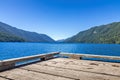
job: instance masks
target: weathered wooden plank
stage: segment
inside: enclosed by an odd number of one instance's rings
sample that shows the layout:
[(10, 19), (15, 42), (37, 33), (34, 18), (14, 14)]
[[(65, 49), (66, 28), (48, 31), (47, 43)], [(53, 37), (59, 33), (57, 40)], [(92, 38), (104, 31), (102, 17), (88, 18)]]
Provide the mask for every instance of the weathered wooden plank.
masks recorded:
[[(11, 79), (16, 80), (120, 80), (120, 64), (118, 63), (111, 63), (105, 62), (93, 61), (83, 60), (60, 58), (54, 58), (56, 59), (51, 59), (46, 61), (40, 62), (33, 64), (21, 67), (16, 69), (12, 69), (7, 71), (1, 72), (0, 73), (0, 80), (8, 79), (9, 80)], [(50, 55), (48, 55), (48, 58), (53, 57)], [(7, 67), (6, 65), (5, 67)]]
[(1, 76), (15, 80), (74, 80), (72, 79), (66, 78), (52, 75), (40, 73), (39, 72), (35, 72), (27, 70), (19, 69), (12, 69), (12, 70), (1, 72), (0, 75)]
[(70, 58), (77, 59), (82, 59), (82, 57), (93, 58), (100, 58), (105, 59), (116, 60), (120, 60), (120, 57), (118, 56), (109, 56), (97, 55), (86, 54), (82, 54), (70, 53), (62, 53), (59, 55), (64, 56), (66, 56)]
[(59, 54), (59, 52), (54, 52), (56, 53), (43, 54), (31, 56), (23, 57), (19, 58), (15, 58), (1, 61), (2, 66), (3, 65), (6, 65), (12, 63), (20, 62), (33, 59), (38, 58), (48, 57), (51, 56), (49, 57)]
[(118, 63), (112, 63), (104, 62), (94, 61), (82, 60), (70, 59), (60, 58), (56, 58), (58, 59), (53, 59), (48, 61), (40, 62), (42, 63), (37, 63), (37, 64), (45, 66), (49, 66), (61, 68), (64, 68), (72, 70), (81, 71), (91, 72), (101, 74), (111, 75), (115, 75), (120, 76), (120, 64)]
[(8, 79), (7, 79), (0, 77), (0, 80), (10, 80)]
[(15, 63), (11, 63), (7, 65), (4, 65), (0, 66), (0, 71), (6, 70), (7, 69), (11, 69), (15, 67)]
[(42, 60), (46, 60), (50, 59), (54, 57), (54, 55), (58, 55), (60, 53), (58, 52), (53, 52), (55, 53), (43, 54), (37, 55), (24, 57), (11, 59), (0, 61), (0, 71), (6, 70), (9, 69), (14, 68), (16, 63), (19, 62), (27, 61), (28, 60), (32, 60), (37, 58), (41, 58)]
[(76, 71), (71, 69), (70, 71), (70, 69), (66, 69), (54, 67), (47, 66), (45, 65), (41, 65), (34, 64), (30, 65), (22, 67), (22, 69), (33, 71), (35, 71), (48, 74), (59, 76), (63, 77), (72, 78), (77, 80), (81, 79), (79, 80), (119, 80), (120, 78), (120, 77), (116, 76), (106, 75), (102, 74), (98, 74), (90, 72)]

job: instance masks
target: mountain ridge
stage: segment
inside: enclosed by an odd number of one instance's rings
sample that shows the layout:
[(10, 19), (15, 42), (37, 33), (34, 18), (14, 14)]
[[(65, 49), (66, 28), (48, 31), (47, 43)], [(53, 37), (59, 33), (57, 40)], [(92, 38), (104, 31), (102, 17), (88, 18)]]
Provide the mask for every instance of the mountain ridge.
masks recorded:
[(96, 26), (84, 31), (82, 31), (75, 35), (71, 37), (64, 40), (64, 42), (71, 42), (86, 43), (113, 43), (120, 44), (120, 30), (119, 32), (120, 28), (120, 22), (112, 22), (114, 23), (110, 23), (105, 25)]
[(15, 36), (15, 37), (23, 39), (23, 41), (30, 42), (54, 42), (54, 40), (45, 34), (41, 34), (34, 32), (27, 31), (25, 30), (19, 29), (15, 27), (13, 27), (9, 25), (2, 22), (0, 22), (0, 32), (6, 34), (6, 35)]

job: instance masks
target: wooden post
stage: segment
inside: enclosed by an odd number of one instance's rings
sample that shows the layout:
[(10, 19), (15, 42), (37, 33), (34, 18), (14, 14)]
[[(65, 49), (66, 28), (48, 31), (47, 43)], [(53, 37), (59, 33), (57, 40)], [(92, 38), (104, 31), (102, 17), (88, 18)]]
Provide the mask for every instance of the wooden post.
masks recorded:
[(54, 55), (58, 55), (60, 53), (58, 52), (53, 52), (55, 53), (43, 54), (37, 55), (24, 57), (20, 58), (16, 58), (7, 60), (0, 61), (0, 71), (1, 71), (9, 69), (14, 68), (16, 63), (19, 62), (30, 61), (28, 60), (39, 59), (39, 57), (41, 61), (43, 61), (54, 58)]
[(7, 64), (1, 63), (0, 67), (0, 71), (5, 71), (3, 70), (11, 69), (15, 67), (15, 63), (9, 63)]
[(83, 57), (90, 58), (95, 58), (102, 59), (115, 60), (120, 60), (120, 57), (118, 56), (107, 56), (103, 55), (105, 56), (101, 55), (97, 55), (85, 54), (81, 54), (71, 53), (73, 54), (69, 53), (62, 53), (60, 54), (63, 58), (64, 56), (67, 57), (74, 59), (82, 59)]
[(44, 57), (39, 59), (41, 59), (41, 61), (45, 61), (47, 59)]
[(54, 57), (54, 55), (52, 54), (47, 55), (45, 56), (46, 60), (53, 59)]
[(74, 54), (72, 55), (70, 55), (69, 58), (74, 59), (80, 59), (80, 57)]

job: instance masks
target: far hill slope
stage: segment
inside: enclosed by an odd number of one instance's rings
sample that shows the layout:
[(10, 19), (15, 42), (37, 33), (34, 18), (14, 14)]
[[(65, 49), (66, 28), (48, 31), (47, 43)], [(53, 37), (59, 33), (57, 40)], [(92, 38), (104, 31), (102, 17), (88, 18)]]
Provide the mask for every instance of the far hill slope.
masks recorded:
[(74, 36), (65, 40), (64, 42), (73, 42), (88, 43), (120, 43), (120, 22), (116, 22), (109, 24), (105, 25), (97, 26), (87, 30), (80, 32)]
[[(5, 34), (10, 37), (9, 38), (13, 37), (11, 38), (16, 37), (18, 40), (18, 38), (24, 40), (24, 41), (33, 42), (54, 42), (54, 40), (48, 36), (44, 34), (39, 34), (35, 32), (31, 32), (19, 29), (16, 28), (1, 22), (0, 23), (0, 33), (3, 34)], [(5, 37), (1, 37), (0, 35), (1, 40), (2, 38), (6, 38)]]
[(11, 35), (4, 33), (0, 32), (0, 42), (22, 42), (26, 41), (22, 38), (12, 35)]

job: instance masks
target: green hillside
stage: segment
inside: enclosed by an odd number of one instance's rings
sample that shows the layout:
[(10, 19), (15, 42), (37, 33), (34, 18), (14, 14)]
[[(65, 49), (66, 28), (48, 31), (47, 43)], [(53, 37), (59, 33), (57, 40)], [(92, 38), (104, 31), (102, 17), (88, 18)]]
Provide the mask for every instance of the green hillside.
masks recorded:
[(74, 36), (65, 40), (64, 42), (73, 42), (88, 43), (113, 43), (120, 44), (120, 22), (116, 22), (109, 24), (105, 25), (97, 26), (87, 30), (80, 32)]
[(44, 34), (40, 34), (35, 32), (26, 31), (24, 30), (18, 29), (7, 24), (0, 22), (0, 41), (12, 41), (10, 40), (15, 41), (20, 41), (35, 42), (54, 42), (54, 40), (48, 36)]
[(24, 42), (25, 40), (21, 38), (11, 35), (4, 33), (0, 32), (0, 42)]

